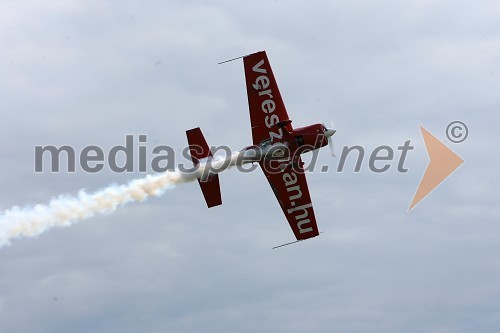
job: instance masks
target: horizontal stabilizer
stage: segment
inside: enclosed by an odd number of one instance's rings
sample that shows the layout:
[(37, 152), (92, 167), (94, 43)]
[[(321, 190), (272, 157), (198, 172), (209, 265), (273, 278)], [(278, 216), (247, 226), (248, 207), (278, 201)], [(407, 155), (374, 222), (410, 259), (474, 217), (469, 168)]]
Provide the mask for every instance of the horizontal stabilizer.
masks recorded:
[[(213, 157), (212, 153), (199, 127), (186, 131), (190, 152), (191, 158), (195, 166), (198, 165), (200, 160), (203, 159)], [(206, 179), (202, 179), (198, 178), (198, 182), (202, 191), (208, 207), (214, 207), (222, 204), (219, 180), (218, 174), (212, 174)]]

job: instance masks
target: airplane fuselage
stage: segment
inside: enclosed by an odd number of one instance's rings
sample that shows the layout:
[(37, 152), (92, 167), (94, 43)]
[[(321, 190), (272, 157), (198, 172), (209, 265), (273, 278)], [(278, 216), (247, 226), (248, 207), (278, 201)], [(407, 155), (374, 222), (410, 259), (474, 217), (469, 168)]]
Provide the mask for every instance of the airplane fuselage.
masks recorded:
[(278, 127), (283, 134), (281, 139), (275, 138), (262, 141), (260, 145), (254, 145), (246, 147), (243, 150), (246, 154), (248, 162), (258, 162), (264, 160), (277, 160), (282, 161), (289, 160), (293, 158), (298, 158), (301, 154), (315, 150), (328, 145), (328, 137), (334, 134), (335, 130), (327, 129), (321, 124), (314, 124), (309, 126), (298, 128), (288, 131), (284, 126)]

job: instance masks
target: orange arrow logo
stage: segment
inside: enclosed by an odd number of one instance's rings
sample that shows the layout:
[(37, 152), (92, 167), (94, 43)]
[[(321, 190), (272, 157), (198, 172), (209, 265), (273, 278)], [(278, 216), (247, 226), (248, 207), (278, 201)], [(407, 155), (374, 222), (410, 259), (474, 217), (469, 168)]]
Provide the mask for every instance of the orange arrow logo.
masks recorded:
[(419, 125), (425, 144), (428, 155), (430, 160), (425, 172), (420, 182), (410, 205), (408, 211), (412, 209), (448, 177), (465, 161), (421, 125)]

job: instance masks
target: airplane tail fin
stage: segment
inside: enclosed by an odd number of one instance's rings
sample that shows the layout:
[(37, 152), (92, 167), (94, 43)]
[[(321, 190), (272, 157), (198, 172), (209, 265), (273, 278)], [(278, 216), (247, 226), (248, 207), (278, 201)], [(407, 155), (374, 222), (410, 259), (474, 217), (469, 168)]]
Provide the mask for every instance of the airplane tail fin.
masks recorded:
[[(193, 129), (187, 130), (186, 133), (190, 150), (191, 158), (194, 164), (198, 165), (200, 159), (208, 158), (213, 156), (199, 127)], [(206, 180), (198, 178), (198, 181), (208, 207), (209, 208), (223, 204), (222, 203), (219, 180), (218, 174), (211, 174)]]

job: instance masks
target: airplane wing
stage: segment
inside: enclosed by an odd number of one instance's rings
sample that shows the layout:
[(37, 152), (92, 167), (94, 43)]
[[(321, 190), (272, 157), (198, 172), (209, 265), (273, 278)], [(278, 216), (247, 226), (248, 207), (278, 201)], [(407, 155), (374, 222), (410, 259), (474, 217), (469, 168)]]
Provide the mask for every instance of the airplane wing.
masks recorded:
[[(243, 58), (245, 73), (247, 92), (252, 129), (253, 143), (257, 145), (266, 140), (277, 141), (281, 140), (283, 136), (283, 128), (277, 128), (276, 123), (289, 119), (268, 59), (264, 50), (263, 51), (248, 55)], [(288, 131), (292, 131), (292, 126), (288, 123), (285, 127)]]
[[(303, 240), (320, 235), (318, 229), (305, 175), (303, 170), (295, 170), (288, 167), (281, 171), (276, 166), (277, 161), (263, 160), (260, 164), (281, 207), (297, 240)], [(302, 165), (300, 157), (297, 164)]]

